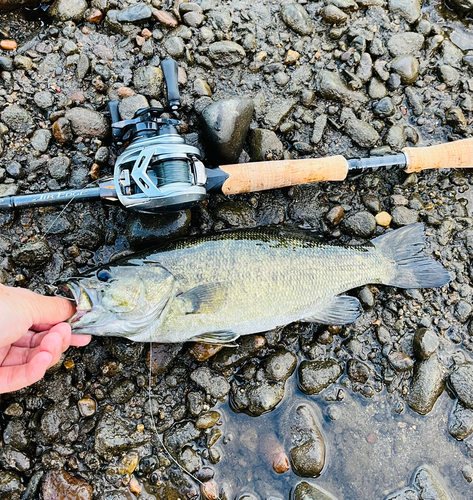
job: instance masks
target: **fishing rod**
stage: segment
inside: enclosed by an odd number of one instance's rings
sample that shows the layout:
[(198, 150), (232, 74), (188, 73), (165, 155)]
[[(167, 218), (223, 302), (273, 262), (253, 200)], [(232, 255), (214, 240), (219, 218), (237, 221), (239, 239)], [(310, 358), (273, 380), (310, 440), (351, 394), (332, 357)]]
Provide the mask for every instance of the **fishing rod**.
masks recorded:
[(406, 147), (398, 154), (376, 157), (346, 159), (341, 155), (324, 158), (254, 162), (208, 168), (204, 166), (200, 150), (186, 143), (175, 128), (181, 123), (177, 119), (162, 117), (164, 113), (174, 115), (181, 105), (177, 78), (177, 64), (172, 58), (161, 62), (167, 93), (168, 105), (163, 108), (150, 107), (138, 110), (132, 120), (120, 120), (117, 101), (109, 102), (109, 108), (112, 120), (112, 140), (117, 145), (128, 144), (115, 163), (114, 176), (99, 183), (98, 187), (0, 197), (0, 210), (55, 205), (73, 202), (86, 202), (98, 200), (110, 203), (121, 204), (124, 208), (143, 213), (157, 213), (174, 212), (186, 209), (204, 200), (208, 193), (239, 194), (325, 181), (343, 181), (351, 173), (358, 174), (382, 168), (398, 168), (410, 173), (428, 169), (451, 168), (473, 168), (473, 138), (427, 147)]

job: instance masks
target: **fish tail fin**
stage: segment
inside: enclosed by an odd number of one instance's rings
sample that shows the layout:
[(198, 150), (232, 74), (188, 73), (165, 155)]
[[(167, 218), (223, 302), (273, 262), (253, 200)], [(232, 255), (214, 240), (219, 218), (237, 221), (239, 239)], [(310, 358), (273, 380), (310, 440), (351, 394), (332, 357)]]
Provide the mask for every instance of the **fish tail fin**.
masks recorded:
[(392, 262), (393, 267), (387, 278), (382, 280), (383, 284), (401, 288), (423, 288), (440, 287), (450, 282), (450, 276), (447, 270), (438, 262), (426, 257), (423, 253), (425, 241), (424, 223), (415, 223), (387, 233), (375, 238), (372, 242), (383, 255)]

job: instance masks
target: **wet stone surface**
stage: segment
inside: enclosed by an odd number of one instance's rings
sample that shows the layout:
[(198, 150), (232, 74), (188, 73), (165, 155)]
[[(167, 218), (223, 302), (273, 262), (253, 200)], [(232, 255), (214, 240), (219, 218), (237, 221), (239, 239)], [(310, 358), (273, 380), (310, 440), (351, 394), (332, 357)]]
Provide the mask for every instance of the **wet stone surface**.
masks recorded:
[[(409, 176), (393, 167), (335, 182), (227, 197), (211, 194), (205, 203), (179, 214), (141, 215), (98, 203), (42, 208), (0, 212), (0, 283), (26, 287), (44, 294), (54, 280), (79, 274), (127, 253), (159, 245), (171, 238), (215, 233), (224, 230), (275, 224), (311, 230), (337, 244), (364, 243), (390, 230), (418, 221), (426, 225), (426, 254), (445, 265), (453, 281), (443, 289), (402, 290), (374, 283), (348, 293), (360, 300), (364, 311), (353, 325), (340, 326), (299, 324), (238, 339), (233, 346), (136, 344), (117, 338), (97, 338), (85, 349), (71, 348), (37, 385), (1, 398), (0, 499), (71, 498), (137, 500), (200, 498), (199, 486), (173, 463), (155, 435), (154, 423), (177, 461), (204, 481), (206, 498), (274, 500), (381, 499), (385, 500), (470, 499), (472, 479), (472, 313), (471, 260), (473, 237), (471, 174), (468, 170), (426, 170)], [(142, 106), (164, 106), (166, 91), (159, 62), (173, 55), (178, 63), (182, 108), (180, 130), (187, 143), (201, 147), (206, 165), (342, 155), (347, 158), (396, 153), (407, 147), (430, 145), (472, 137), (473, 46), (470, 33), (473, 5), (469, 0), (431, 1), (332, 0), (328, 2), (250, 2), (246, 0), (160, 2), (57, 0), (42, 21), (26, 18), (22, 10), (10, 11), (12, 0), (0, 0), (0, 196), (83, 188), (98, 177), (109, 178), (121, 149), (111, 143), (108, 101), (118, 100), (121, 119), (130, 119)], [(294, 413), (298, 407), (310, 408), (304, 418)]]
[(318, 477), (321, 473), (325, 465), (326, 447), (324, 439), (319, 427), (313, 406), (306, 404), (296, 405), (289, 409), (286, 418), (291, 430), (290, 434), (291, 438), (286, 438), (290, 444), (290, 450), (289, 450), (293, 472), (300, 477)]

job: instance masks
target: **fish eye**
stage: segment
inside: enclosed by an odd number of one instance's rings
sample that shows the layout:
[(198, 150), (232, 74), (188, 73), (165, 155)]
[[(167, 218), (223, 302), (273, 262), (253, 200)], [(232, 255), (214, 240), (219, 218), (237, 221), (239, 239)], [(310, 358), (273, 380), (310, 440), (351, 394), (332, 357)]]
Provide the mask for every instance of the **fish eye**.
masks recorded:
[(97, 275), (96, 274), (98, 280), (104, 282), (108, 282), (112, 277), (111, 272), (105, 269), (103, 269), (99, 271), (98, 270)]

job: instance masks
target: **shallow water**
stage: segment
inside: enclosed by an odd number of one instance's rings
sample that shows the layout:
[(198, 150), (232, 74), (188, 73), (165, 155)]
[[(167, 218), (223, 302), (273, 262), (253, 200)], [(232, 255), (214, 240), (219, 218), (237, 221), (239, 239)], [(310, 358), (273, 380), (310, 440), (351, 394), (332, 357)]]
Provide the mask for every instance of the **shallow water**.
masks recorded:
[[(462, 468), (471, 461), (466, 455), (465, 444), (457, 442), (447, 432), (447, 421), (453, 402), (445, 391), (427, 417), (418, 415), (407, 408), (400, 414), (396, 413), (398, 398), (382, 392), (369, 399), (345, 390), (344, 401), (328, 402), (323, 397), (335, 395), (342, 386), (332, 386), (319, 396), (305, 396), (296, 387), (295, 376), (287, 382), (286, 398), (274, 412), (256, 418), (232, 412), (227, 406), (219, 409), (225, 414), (224, 435), (223, 440), (230, 438), (227, 444), (219, 444), (223, 454), (221, 464), (216, 466), (216, 479), (218, 483), (231, 480), (232, 492), (236, 499), (243, 494), (258, 494), (261, 499), (276, 498), (288, 499), (291, 491), (301, 479), (291, 471), (279, 475), (274, 472), (261, 450), (261, 443), (272, 434), (282, 438), (290, 432), (280, 427), (280, 422), (284, 421), (284, 414), (295, 401), (316, 405), (319, 410), (319, 422), (327, 447), (327, 455), (325, 467), (320, 477), (309, 481), (325, 489), (341, 500), (383, 499), (386, 495), (408, 485), (414, 472), (419, 466), (427, 464), (436, 470), (453, 500), (469, 499), (473, 497), (473, 485), (468, 483), (461, 474)], [(331, 421), (328, 414), (337, 419)]]

